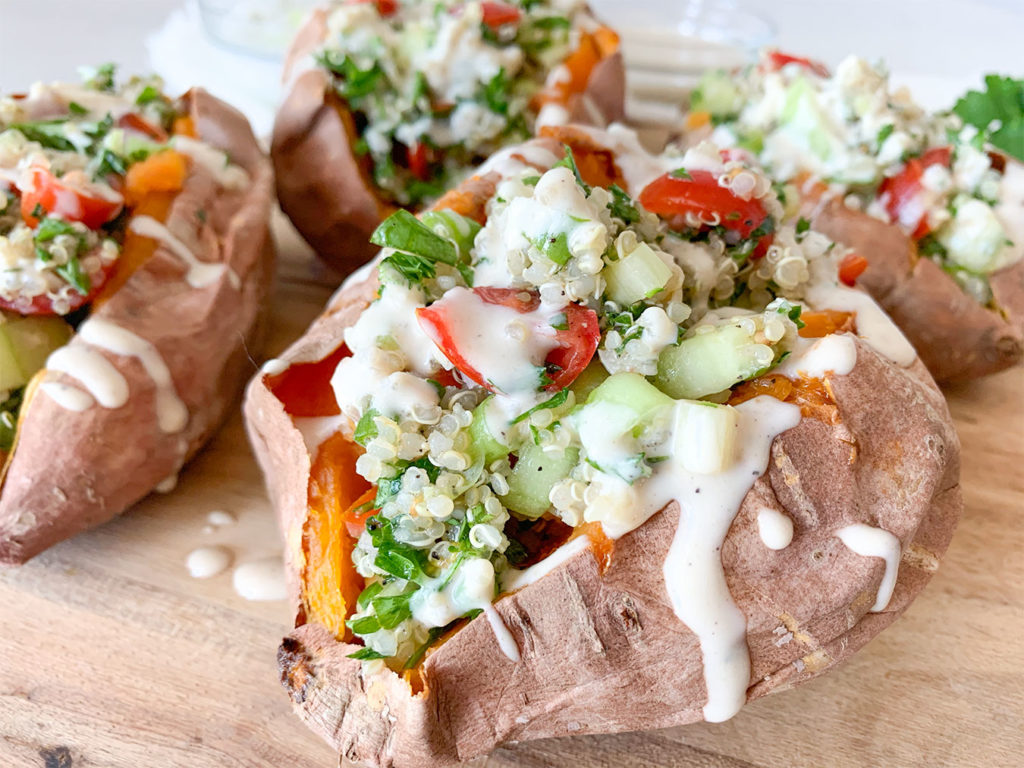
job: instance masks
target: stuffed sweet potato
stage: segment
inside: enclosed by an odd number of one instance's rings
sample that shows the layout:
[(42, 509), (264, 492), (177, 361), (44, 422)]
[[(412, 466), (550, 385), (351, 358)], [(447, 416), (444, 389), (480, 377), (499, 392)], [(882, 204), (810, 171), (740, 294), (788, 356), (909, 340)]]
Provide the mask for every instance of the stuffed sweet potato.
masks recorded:
[[(348, 280), (304, 337), (249, 386), (245, 408), (247, 427), (279, 513), (297, 608), (296, 628), (278, 652), (282, 680), (300, 717), (351, 761), (374, 766), (443, 766), (485, 753), (504, 743), (576, 733), (603, 733), (730, 718), (748, 700), (809, 679), (853, 653), (901, 613), (934, 573), (960, 513), (959, 446), (942, 396), (905, 339), (867, 295), (838, 283), (839, 251), (824, 236), (781, 224), (782, 207), (767, 179), (705, 144), (692, 150), (669, 173), (650, 175), (662, 160), (610, 152), (607, 135), (570, 129), (530, 143), (515, 159), (507, 155), (421, 217), (397, 213), (378, 228), (373, 241), (387, 246), (374, 264)], [(558, 138), (570, 145), (563, 162), (537, 167)]]
[(0, 100), (0, 254), (6, 268), (0, 280), (0, 385), (5, 399), (0, 421), (4, 465), (0, 495), (0, 563), (19, 564), (52, 544), (116, 516), (158, 486), (172, 486), (177, 472), (210, 436), (237, 397), (251, 364), (248, 356), (259, 344), (261, 308), (273, 273), (273, 245), (267, 228), (273, 186), (270, 167), (241, 114), (199, 89), (173, 101), (159, 90), (159, 82), (135, 79), (117, 88), (110, 70), (102, 70), (86, 85), (35, 85), (28, 94)]
[(802, 213), (821, 231), (855, 249), (861, 258), (848, 263), (848, 280), (859, 279), (909, 337), (937, 381), (957, 381), (985, 375), (1019, 364), (1024, 357), (1024, 150), (1011, 134), (1023, 116), (1024, 82), (989, 75), (986, 92), (970, 92), (948, 113), (929, 113), (914, 102), (906, 91), (890, 89), (885, 72), (851, 56), (840, 64), (833, 77), (817, 62), (767, 51), (759, 65), (740, 73), (708, 73), (694, 94), (688, 124), (691, 141), (711, 135), (716, 141), (752, 152), (778, 181), (790, 183), (803, 199)]
[(281, 206), (310, 245), (331, 264), (345, 272), (365, 262), (375, 252), (367, 240), (378, 224), (398, 206), (419, 210), (495, 151), (530, 136), (537, 125), (565, 123), (568, 118), (600, 125), (622, 118), (625, 89), (622, 62), (615, 33), (595, 21), (582, 3), (515, 3), (448, 0), (439, 4), (393, 1), (372, 3), (336, 2), (314, 13), (295, 41), (286, 66), (291, 88), (276, 117), (271, 150)]

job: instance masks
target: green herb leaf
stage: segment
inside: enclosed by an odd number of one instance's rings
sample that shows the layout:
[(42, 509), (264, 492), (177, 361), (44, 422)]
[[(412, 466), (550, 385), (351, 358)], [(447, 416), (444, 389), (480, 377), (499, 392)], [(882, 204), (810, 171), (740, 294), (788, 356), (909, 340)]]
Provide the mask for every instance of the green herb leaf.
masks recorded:
[(368, 615), (356, 618), (349, 619), (346, 623), (353, 633), (359, 635), (366, 635), (371, 634), (380, 630), (381, 626), (380, 622), (376, 616)]
[(370, 440), (376, 437), (379, 432), (374, 420), (380, 413), (371, 407), (362, 415), (357, 424), (355, 429), (353, 439), (360, 445), (365, 447)]
[(372, 603), (376, 619), (381, 629), (393, 629), (412, 616), (409, 600), (413, 592), (408, 592), (403, 594), (373, 598)]
[(516, 424), (530, 417), (532, 414), (542, 410), (553, 409), (560, 407), (566, 402), (569, 391), (568, 389), (563, 389), (554, 396), (524, 412), (512, 420), (511, 424)]
[(640, 218), (639, 212), (633, 203), (632, 198), (620, 187), (616, 184), (613, 184), (608, 188), (612, 195), (612, 199), (607, 206), (612, 215), (623, 220), (626, 224), (638, 222)]
[(568, 262), (571, 257), (571, 253), (568, 247), (567, 234), (564, 232), (556, 234), (544, 236), (534, 241), (534, 245), (549, 259), (554, 263), (563, 266)]
[(562, 312), (551, 317), (550, 326), (556, 330), (569, 330), (568, 322), (566, 314)]
[[(458, 258), (458, 253), (453, 243), (437, 234), (407, 210), (399, 209), (380, 224), (371, 237), (371, 243), (384, 247), (389, 247), (408, 255), (419, 256), (431, 265), (440, 262), (455, 267), (468, 285), (472, 285), (472, 269)], [(417, 268), (420, 275), (426, 271), (422, 264)]]
[(95, 90), (110, 92), (114, 90), (115, 84), (116, 64), (109, 62), (101, 65), (93, 69), (89, 68), (83, 68), (84, 85), (88, 88)]
[(881, 148), (881, 147), (890, 135), (895, 131), (895, 125), (890, 123), (883, 126), (879, 131), (876, 138), (876, 150)]
[(335, 78), (335, 88), (342, 97), (350, 101), (356, 101), (376, 91), (378, 81), (384, 74), (378, 63), (374, 63), (369, 69), (361, 69), (348, 55), (335, 51), (323, 51), (315, 57), (318, 65), (328, 70)]
[(162, 98), (162, 95), (159, 89), (151, 85), (146, 85), (139, 94), (136, 99), (136, 104), (142, 106), (149, 104)]
[(364, 611), (370, 604), (373, 598), (376, 597), (383, 588), (383, 583), (378, 581), (370, 584), (361, 592), (357, 599), (357, 607), (358, 611)]
[[(970, 91), (957, 101), (952, 110), (966, 123), (977, 127), (992, 145), (1024, 162), (1024, 80), (990, 74), (985, 77), (986, 91)], [(997, 120), (1000, 125), (993, 129), (993, 125)]]
[(410, 581), (418, 582), (425, 578), (426, 556), (425, 551), (395, 542), (396, 543), (383, 543), (378, 549), (374, 562), (374, 566), (387, 574)]
[(586, 194), (590, 194), (591, 188), (583, 179), (576, 163), (572, 149), (567, 145), (563, 145), (565, 154), (564, 158), (552, 166), (553, 168), (564, 167), (568, 168), (572, 171), (577, 183), (583, 190)]
[(410, 656), (405, 663), (403, 669), (411, 669), (418, 665), (426, 652), (447, 629), (446, 627), (443, 628), (431, 628), (428, 632), (428, 639), (416, 649)]
[(677, 178), (687, 180), (692, 180), (692, 176), (685, 168), (681, 167), (670, 172), (670, 177)]
[(76, 151), (76, 146), (64, 135), (64, 127), (67, 121), (62, 119), (42, 121), (10, 124), (8, 128), (19, 132), (27, 139), (38, 143), (45, 148), (63, 151)]
[(509, 107), (510, 84), (503, 66), (483, 88), (482, 99), (490, 110), (501, 115), (507, 115)]
[(89, 275), (83, 271), (79, 259), (76, 257), (71, 259), (66, 263), (57, 267), (54, 271), (73, 287), (82, 295), (88, 295), (91, 289), (91, 281)]
[(364, 661), (382, 659), (387, 658), (384, 655), (368, 647), (364, 647), (355, 652), (348, 655), (348, 658)]
[(795, 233), (798, 235), (802, 235), (810, 230), (811, 224), (809, 220), (803, 217), (800, 217), (797, 222), (795, 228)]

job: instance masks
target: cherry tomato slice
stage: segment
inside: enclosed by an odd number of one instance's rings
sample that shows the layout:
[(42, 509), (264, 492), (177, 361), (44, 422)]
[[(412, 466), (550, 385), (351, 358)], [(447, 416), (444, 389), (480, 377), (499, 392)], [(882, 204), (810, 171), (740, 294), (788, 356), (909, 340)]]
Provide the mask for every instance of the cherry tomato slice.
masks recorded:
[(422, 181), (428, 181), (431, 175), (430, 170), (430, 148), (424, 143), (416, 142), (407, 152), (407, 165), (411, 173), (418, 179)]
[(521, 19), (521, 14), (518, 8), (513, 5), (502, 2), (497, 2), (487, 1), (482, 3), (483, 23), (494, 30), (506, 25), (516, 23)]
[(766, 53), (762, 60), (762, 67), (767, 71), (777, 71), (788, 64), (797, 64), (818, 76), (827, 79), (831, 74), (824, 64), (808, 58), (788, 54), (775, 49)]
[(848, 286), (853, 287), (857, 279), (867, 268), (869, 264), (867, 258), (855, 253), (849, 253), (841, 259), (838, 269), (838, 275), (841, 282)]
[[(555, 337), (557, 345), (546, 357), (545, 362), (549, 368), (550, 383), (543, 388), (548, 391), (558, 391), (571, 384), (593, 358), (600, 341), (600, 328), (596, 312), (577, 304), (570, 304), (563, 310), (565, 315), (564, 327), (556, 330)], [(463, 375), (489, 391), (495, 391), (494, 387), (469, 361), (457, 347), (443, 298), (430, 306), (417, 310), (417, 317), (424, 330), (434, 341), (448, 359)], [(513, 288), (479, 287), (472, 290), (485, 303), (507, 307), (524, 314), (534, 311), (540, 304), (539, 296), (532, 292)]]
[(745, 239), (767, 219), (767, 213), (762, 203), (756, 199), (745, 200), (733, 194), (728, 188), (720, 186), (716, 177), (709, 171), (696, 170), (689, 173), (689, 179), (666, 174), (654, 180), (640, 193), (639, 201), (647, 210), (663, 217), (684, 216), (691, 213), (704, 222), (717, 217), (720, 226), (737, 232)]
[(950, 166), (952, 153), (950, 146), (926, 150), (920, 157), (909, 159), (904, 168), (896, 175), (885, 179), (879, 187), (879, 196), (892, 219), (900, 223), (912, 236), (915, 240), (923, 237), (931, 231), (928, 221), (926, 203), (923, 199), (924, 190), (922, 180), (925, 170), (932, 165)]
[(92, 229), (97, 229), (117, 216), (123, 207), (123, 202), (119, 197), (112, 198), (102, 195), (81, 173), (78, 179), (74, 172), (58, 179), (45, 168), (35, 167), (32, 171), (32, 188), (22, 190), (21, 205), (22, 218), (32, 228), (40, 222), (35, 214), (38, 205), (47, 214), (58, 215), (68, 221), (77, 221)]

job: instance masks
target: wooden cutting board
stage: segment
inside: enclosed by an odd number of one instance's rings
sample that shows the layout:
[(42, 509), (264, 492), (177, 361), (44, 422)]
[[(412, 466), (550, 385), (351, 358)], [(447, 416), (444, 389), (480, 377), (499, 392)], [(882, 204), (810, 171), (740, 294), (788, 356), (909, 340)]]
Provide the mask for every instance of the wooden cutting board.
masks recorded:
[[(233, 593), (230, 571), (206, 581), (192, 580), (183, 563), (191, 550), (214, 542), (231, 548), (237, 564), (279, 552), (276, 526), (237, 414), (184, 473), (172, 494), (151, 496), (119, 520), (58, 546), (19, 569), (0, 572), (0, 768), (293, 768), (329, 768), (338, 758), (294, 717), (277, 680), (275, 652), (291, 616), (284, 602), (251, 603)], [(525, 766), (596, 768), (802, 766), (1014, 766), (1024, 761), (1024, 417), (1024, 369), (948, 391), (963, 443), (964, 519), (935, 580), (901, 620), (840, 669), (802, 688), (758, 700), (730, 722), (607, 737), (581, 737), (522, 745), (475, 762), (478, 768)], [(268, 352), (277, 353), (306, 327), (330, 293), (294, 236), (284, 231), (281, 277), (274, 306), (274, 329)], [(238, 522), (209, 534), (202, 531), (212, 510), (232, 512)]]

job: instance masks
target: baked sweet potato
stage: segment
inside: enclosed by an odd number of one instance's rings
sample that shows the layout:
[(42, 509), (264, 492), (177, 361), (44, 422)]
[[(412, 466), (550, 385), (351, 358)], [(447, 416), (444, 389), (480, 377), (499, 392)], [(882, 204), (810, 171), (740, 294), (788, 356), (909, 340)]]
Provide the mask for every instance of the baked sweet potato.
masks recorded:
[[(156, 147), (146, 160), (132, 159), (126, 172), (111, 164), (108, 179), (123, 190), (124, 210), (103, 236), (120, 239), (120, 254), (102, 286), (95, 278), (82, 309), (68, 316), (75, 335), (48, 360), (25, 387), (12, 448), (5, 457), (0, 495), (0, 564), (20, 564), (51, 545), (116, 516), (160, 485), (172, 485), (178, 472), (213, 433), (236, 400), (262, 336), (263, 304), (273, 277), (274, 251), (268, 225), (272, 193), (271, 169), (242, 114), (202, 90), (194, 89), (174, 103), (150, 89), (148, 104), (157, 105), (177, 135), (187, 138), (178, 150)], [(115, 152), (122, 146), (114, 125), (145, 125), (153, 141), (168, 139), (164, 129), (139, 117), (133, 102), (118, 107), (118, 94), (60, 87), (33, 93), (33, 120), (57, 120), (68, 113), (69, 97), (81, 111), (98, 104), (96, 117)], [(44, 204), (46, 218), (38, 226), (70, 226), (74, 212), (52, 210)], [(40, 307), (18, 300), (7, 320)], [(23, 203), (39, 187), (20, 191)], [(99, 161), (117, 164), (119, 155)], [(144, 142), (135, 132), (128, 141)], [(46, 240), (36, 228), (36, 243)]]
[(940, 382), (962, 381), (991, 374), (1019, 364), (1024, 360), (1024, 260), (998, 271), (989, 276), (994, 306), (987, 307), (965, 292), (950, 275), (929, 259), (919, 255), (915, 241), (898, 227), (849, 208), (838, 198), (816, 208), (811, 220), (815, 229), (848, 246), (867, 259), (868, 267), (857, 280), (884, 308), (912, 343), (934, 378)]
[[(804, 325), (790, 358), (782, 354), (701, 388), (692, 380), (717, 368), (717, 355), (680, 372), (669, 361), (721, 334), (752, 333), (766, 345), (801, 314), (796, 305), (775, 302), (763, 317), (750, 309), (707, 310), (707, 229), (691, 223), (671, 238), (657, 239), (669, 224), (637, 209), (629, 196), (596, 190), (594, 144), (577, 141), (568, 167), (489, 173), (490, 201), (478, 177), (473, 193), (448, 197), (487, 217), (474, 247), (487, 248), (485, 260), (471, 256), (475, 288), (448, 287), (414, 315), (450, 365), (428, 373), (447, 397), (523, 395), (502, 369), (514, 367), (523, 326), (544, 304), (531, 302), (530, 272), (503, 289), (497, 281), (495, 243), (543, 216), (520, 200), (572, 201), (576, 225), (591, 233), (594, 214), (627, 236), (616, 248), (633, 247), (611, 264), (633, 260), (639, 287), (606, 266), (604, 298), (641, 291), (640, 314), (671, 305), (670, 296), (685, 295), (700, 318), (672, 330), (647, 381), (642, 363), (615, 356), (629, 323), (614, 297), (600, 309), (600, 347), (590, 346), (587, 299), (566, 303), (552, 324), (567, 335), (547, 358), (538, 394), (506, 428), (471, 426), (470, 451), (514, 448), (516, 461), (483, 464), (509, 479), (498, 496), (512, 513), (503, 530), (523, 550), (514, 566), (509, 549), (491, 554), (503, 574), (480, 618), (437, 618), (425, 643), (409, 655), (388, 656), (371, 643), (387, 623), (377, 596), (394, 585), (387, 608), (458, 576), (461, 561), (434, 564), (382, 535), (385, 528), (422, 515), (416, 502), (393, 519), (383, 473), (368, 494), (365, 476), (381, 453), (376, 440), (389, 380), (361, 382), (352, 379), (368, 338), (365, 322), (398, 286), (418, 279), (407, 263), (383, 258), (350, 278), (303, 337), (249, 385), (245, 406), (247, 428), (280, 518), (298, 620), (277, 655), (283, 682), (300, 717), (350, 761), (373, 766), (444, 766), (486, 753), (503, 743), (575, 734), (647, 729), (729, 717), (745, 701), (811, 679), (849, 656), (894, 620), (921, 590), (947, 547), (960, 511), (959, 444), (943, 399), (920, 359), (895, 360), (876, 332), (885, 319), (865, 295), (832, 286), (835, 268), (825, 244), (803, 240), (809, 272)], [(644, 440), (650, 415), (674, 407), (676, 436), (690, 405), (716, 415), (731, 407), (769, 427), (740, 446), (738, 463), (693, 470), (678, 455), (694, 443), (683, 437), (662, 461), (655, 442), (645, 443), (654, 466), (626, 475), (637, 463), (602, 453), (586, 434)], [(576, 465), (563, 478), (590, 482), (585, 492), (566, 501), (555, 480), (538, 511), (522, 488), (522, 475), (542, 470), (535, 448), (566, 424), (573, 425), (591, 469)], [(681, 205), (707, 204), (726, 226), (750, 229), (721, 254), (729, 263), (753, 251), (767, 226), (741, 220), (753, 201), (725, 200), (719, 182), (674, 178), (692, 184)], [(648, 275), (659, 272), (654, 243), (670, 248), (679, 239), (684, 288), (646, 292)], [(758, 277), (742, 270), (718, 295), (754, 298)], [(378, 349), (414, 351), (397, 324)], [(791, 258), (800, 249), (791, 227), (771, 230)], [(461, 332), (449, 322), (467, 305), (484, 312)], [(492, 335), (511, 311), (521, 317), (513, 338)], [(768, 185), (758, 183), (763, 216), (780, 209)], [(857, 311), (830, 311), (828, 299), (859, 295)], [(362, 384), (373, 390), (355, 411), (349, 390)], [(717, 455), (713, 440), (691, 456), (699, 464)], [(563, 268), (572, 275), (585, 264), (571, 248)], [(518, 445), (510, 431), (521, 422), (532, 429)], [(645, 415), (614, 427), (607, 434), (624, 409)], [(467, 501), (463, 521), (486, 518)], [(710, 618), (687, 612), (706, 598)], [(565, 239), (574, 245), (591, 242), (573, 229)], [(614, 218), (581, 205), (606, 203)], [(635, 498), (652, 502), (637, 518)], [(583, 500), (587, 509), (574, 517), (573, 499)], [(462, 535), (446, 536), (454, 553)], [(855, 335), (859, 315), (869, 333)], [(534, 264), (548, 264), (529, 249)]]
[[(397, 205), (416, 209), (445, 190), (448, 177), (460, 178), (497, 149), (518, 142), (544, 109), (543, 123), (560, 123), (569, 119), (600, 126), (623, 118), (626, 80), (616, 34), (596, 24), (585, 9), (564, 17), (543, 2), (522, 10), (502, 3), (471, 3), (457, 4), (428, 24), (431, 35), (449, 35), (433, 44), (443, 57), (415, 75), (432, 105), (428, 117), (436, 127), (416, 140), (394, 138), (387, 153), (376, 155), (366, 146), (366, 106), (351, 104), (373, 88), (375, 94), (392, 87), (392, 65), (381, 64), (388, 72), (385, 78), (372, 69), (361, 74), (374, 80), (351, 88), (352, 98), (345, 98), (346, 85), (360, 79), (347, 59), (324, 48), (331, 39), (347, 32), (328, 29), (332, 12), (359, 14), (358, 26), (382, 23), (395, 14), (419, 13), (426, 5), (387, 6), (380, 10), (373, 4), (337, 3), (315, 12), (298, 35), (287, 58), (285, 77), (291, 79), (290, 89), (276, 116), (271, 148), (280, 205), (307, 242), (332, 266), (346, 272), (366, 262), (376, 250), (368, 243), (371, 232)], [(528, 104), (510, 93), (504, 67), (487, 86), (486, 110), (464, 119), (453, 111), (456, 102), (469, 104), (465, 94), (450, 102), (444, 92), (446, 80), (442, 70), (454, 58), (452, 77), (466, 77), (459, 69), (484, 72), (486, 64), (462, 58), (461, 47), (472, 46), (476, 27), (501, 38), (502, 47), (483, 47), (502, 57), (520, 44), (516, 34), (532, 34), (531, 28), (558, 30), (571, 21), (577, 42), (562, 65), (541, 67), (530, 58), (527, 71), (514, 75), (533, 83), (534, 94)], [(466, 149), (453, 140), (442, 141), (441, 134), (451, 135), (453, 120), (482, 125), (496, 117), (514, 116), (523, 125), (486, 139), (472, 139), (478, 146)], [(405, 124), (414, 124), (422, 116), (411, 112), (402, 116)], [(560, 22), (531, 26), (536, 17)], [(492, 18), (500, 5), (508, 17)], [(396, 62), (408, 58), (407, 52), (398, 51)], [(439, 32), (440, 27), (458, 29), (455, 33)], [(308, 64), (318, 54), (315, 67)]]

